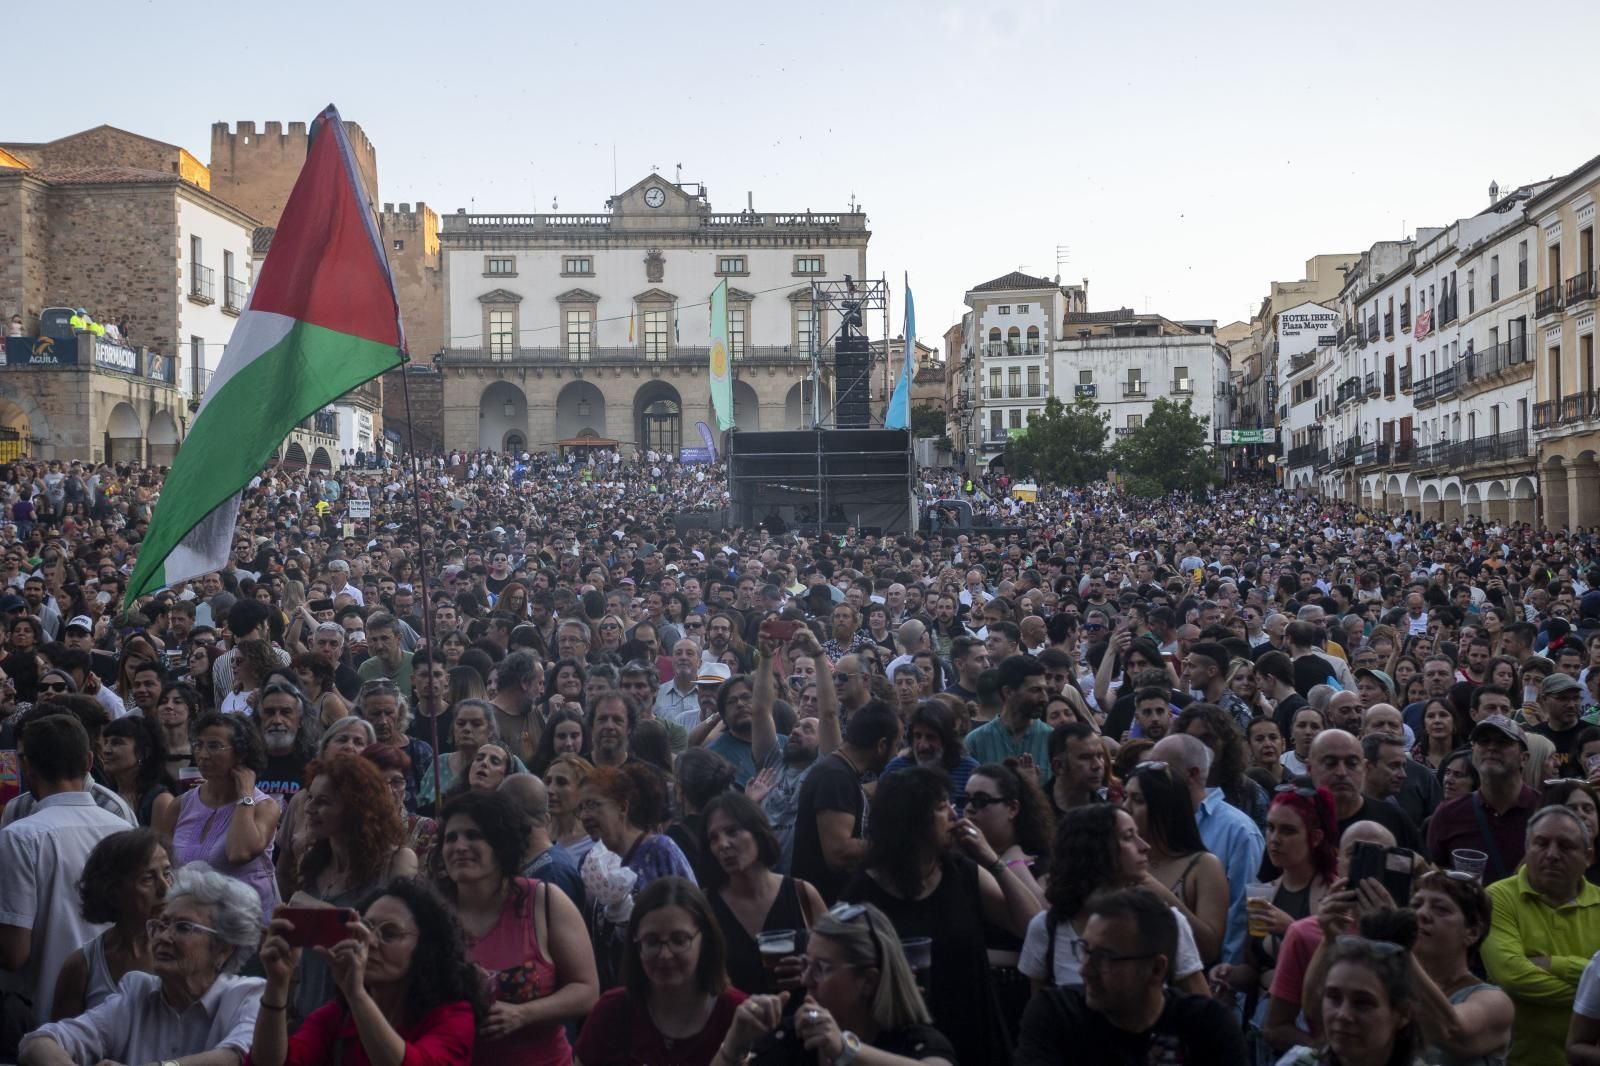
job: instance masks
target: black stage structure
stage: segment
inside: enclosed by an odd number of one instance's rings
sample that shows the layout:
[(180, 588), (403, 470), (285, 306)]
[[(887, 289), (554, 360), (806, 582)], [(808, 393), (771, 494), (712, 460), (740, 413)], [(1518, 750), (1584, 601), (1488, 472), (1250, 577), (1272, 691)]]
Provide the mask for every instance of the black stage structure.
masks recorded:
[[(872, 347), (863, 330), (864, 314), (881, 313), (884, 327), (882, 355), (888, 368), (889, 289), (886, 281), (860, 282), (847, 276), (843, 281), (814, 281), (811, 304), (821, 322), (829, 319), (822, 313), (831, 310), (838, 325), (831, 339), (819, 341), (814, 332), (810, 378), (809, 428), (783, 431), (729, 432), (726, 441), (732, 525), (807, 532), (842, 532), (847, 526), (882, 535), (915, 531), (918, 524), (913, 495), (915, 468), (910, 430), (884, 428), (871, 412)], [(836, 395), (831, 411), (822, 409), (820, 388), (823, 353), (831, 351)], [(915, 340), (905, 339), (906, 350), (914, 352)]]

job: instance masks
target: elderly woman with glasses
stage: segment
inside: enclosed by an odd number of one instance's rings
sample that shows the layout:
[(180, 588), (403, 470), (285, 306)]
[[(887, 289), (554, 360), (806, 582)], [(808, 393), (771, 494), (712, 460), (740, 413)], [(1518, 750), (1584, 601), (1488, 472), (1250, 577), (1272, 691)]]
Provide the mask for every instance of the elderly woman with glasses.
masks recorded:
[(114, 994), (123, 976), (132, 971), (153, 972), (153, 961), (146, 923), (160, 911), (173, 879), (172, 860), (164, 842), (150, 829), (143, 828), (116, 833), (100, 841), (89, 854), (78, 887), (81, 914), (85, 922), (111, 926), (67, 957), (57, 979), (51, 1004), (52, 1020), (74, 1017)]
[(654, 881), (638, 898), (628, 925), (622, 985), (603, 994), (590, 1013), (576, 1044), (574, 1061), (588, 1066), (695, 1066), (716, 1062), (718, 1066), (727, 1066), (730, 1061), (718, 1055), (745, 994), (729, 985), (725, 964), (725, 944), (706, 897), (691, 882), (672, 876)]
[(805, 999), (788, 1023), (784, 1015), (785, 1001), (782, 995), (757, 995), (745, 1001), (735, 1013), (733, 1025), (718, 1051), (716, 1066), (733, 1066), (748, 1060), (755, 1066), (785, 1066), (802, 1063), (859, 1061), (864, 1066), (905, 1066), (912, 1063), (951, 1066), (958, 1060), (952, 1043), (932, 1025), (915, 977), (891, 922), (871, 904), (839, 904), (818, 919), (801, 958)]
[(115, 992), (77, 1017), (46, 1024), (23, 1039), (18, 1061), (26, 1066), (66, 1066), (73, 1063), (153, 1063), (180, 1059), (197, 1066), (233, 1066), (249, 1052), (264, 981), (236, 975), (260, 939), (261, 914), (258, 896), (246, 886), (197, 862), (179, 870), (168, 892), (161, 916), (147, 920), (152, 972), (126, 972)]
[(152, 825), (160, 835), (174, 841), (174, 858), (179, 867), (202, 859), (212, 869), (242, 881), (257, 891), (263, 914), (278, 903), (279, 895), (273, 868), (272, 847), (281, 812), (276, 801), (256, 786), (257, 775), (266, 769), (267, 759), (264, 743), (252, 720), (245, 716), (212, 712), (196, 722), (193, 746), (202, 784), (188, 791)]

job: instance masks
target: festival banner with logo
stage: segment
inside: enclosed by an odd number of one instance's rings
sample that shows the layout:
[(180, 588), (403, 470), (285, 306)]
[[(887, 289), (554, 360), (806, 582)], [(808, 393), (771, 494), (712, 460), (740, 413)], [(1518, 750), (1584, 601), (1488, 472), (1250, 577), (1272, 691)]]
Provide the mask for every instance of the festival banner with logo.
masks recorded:
[(731, 370), (727, 345), (727, 281), (723, 278), (712, 292), (710, 302), (710, 345), (709, 374), (711, 398), (719, 430), (725, 431), (734, 428), (734, 416), (731, 389)]

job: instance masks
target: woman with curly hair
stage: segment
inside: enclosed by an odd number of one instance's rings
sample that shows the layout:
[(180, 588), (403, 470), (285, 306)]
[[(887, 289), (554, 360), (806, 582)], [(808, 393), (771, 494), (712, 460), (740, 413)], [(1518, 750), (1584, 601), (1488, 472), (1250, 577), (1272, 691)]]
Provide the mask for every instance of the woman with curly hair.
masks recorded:
[(437, 824), (434, 818), (407, 811), (404, 806), (407, 777), (410, 767), (410, 760), (403, 750), (391, 745), (372, 744), (361, 750), (361, 756), (379, 769), (404, 826), (404, 846), (412, 850), (419, 863), (433, 855)]
[(1189, 705), (1180, 713), (1174, 728), (1175, 732), (1186, 733), (1202, 741), (1214, 753), (1207, 783), (1209, 787), (1220, 787), (1225, 800), (1243, 812), (1264, 829), (1270, 799), (1262, 788), (1246, 775), (1247, 755), (1244, 739), (1232, 714), (1218, 705), (1198, 702)]
[(570, 707), (582, 709), (587, 675), (584, 665), (576, 658), (562, 658), (547, 672), (544, 698), (547, 715), (562, 707)]
[[(1088, 901), (1099, 891), (1134, 887), (1146, 889), (1159, 896), (1167, 890), (1149, 872), (1149, 847), (1139, 835), (1134, 819), (1125, 811), (1106, 803), (1073, 808), (1059, 821), (1051, 857), (1046, 897), (1049, 909), (1033, 917), (1027, 929), (1019, 967), (1034, 983), (1036, 989), (1047, 986), (1080, 986), (1084, 983), (1077, 947), (1088, 919)], [(1169, 971), (1168, 984), (1182, 992), (1205, 996), (1209, 991), (1188, 919), (1174, 906), (1179, 932), (1178, 948)]]
[(176, 802), (177, 784), (168, 771), (160, 728), (143, 716), (127, 715), (108, 723), (101, 731), (101, 768), (117, 791), (136, 813), (140, 825), (149, 826), (158, 815), (165, 815), (168, 807)]
[(232, 672), (234, 689), (229, 693), (218, 693), (218, 708), (225, 713), (249, 715), (253, 710), (255, 693), (279, 667), (272, 645), (267, 640), (249, 639), (240, 641), (235, 645)]
[(173, 863), (166, 846), (152, 829), (142, 828), (117, 832), (101, 840), (89, 854), (78, 884), (81, 917), (88, 923), (110, 923), (110, 927), (67, 957), (58, 976), (51, 1004), (52, 1021), (75, 1017), (113, 995), (126, 972), (153, 970), (153, 958), (146, 923), (159, 912), (173, 878)]
[(594, 958), (578, 906), (553, 885), (521, 876), (531, 824), (524, 810), (500, 792), (470, 792), (449, 800), (443, 808), (439, 849), (446, 880), (442, 886), (465, 931), (468, 958), (487, 972), (493, 1000), (480, 1030), (478, 1061), (529, 1063), (539, 1066), (565, 1066), (573, 1061), (564, 1023), (584, 1018), (599, 996)]
[[(308, 765), (304, 820), (306, 846), (298, 867), (295, 900), (309, 899), (335, 907), (351, 907), (382, 885), (396, 878), (415, 877), (418, 857), (403, 844), (404, 828), (382, 774), (375, 765), (362, 758), (333, 758)], [(317, 954), (304, 959), (295, 999), (297, 1016), (304, 1017), (329, 998), (333, 990), (332, 974), (324, 960)]]
[(987, 1062), (996, 1047), (1005, 1047), (1009, 1021), (999, 1010), (988, 960), (985, 925), (993, 925), (1021, 937), (1041, 903), (987, 843), (983, 833), (971, 821), (954, 819), (947, 777), (941, 770), (919, 766), (880, 779), (873, 800), (863, 869), (841, 890), (840, 900), (874, 904), (890, 919), (900, 939), (930, 937), (933, 969), (936, 974), (928, 1004), (935, 1026), (956, 1045), (960, 1061)]
[(433, 1066), (465, 1066), (472, 1061), (478, 1025), (484, 1016), (480, 972), (466, 956), (461, 927), (439, 894), (421, 882), (397, 878), (362, 905), (360, 920), (348, 923), (349, 939), (319, 952), (329, 959), (339, 995), (309, 1015), (291, 1037), (286, 1008), (291, 978), (302, 959), (302, 949), (290, 947), (285, 936), (294, 930), (291, 921), (274, 919), (259, 954), (267, 975), (249, 1058), (254, 1066), (320, 1066), (324, 1064), (426, 1062)]

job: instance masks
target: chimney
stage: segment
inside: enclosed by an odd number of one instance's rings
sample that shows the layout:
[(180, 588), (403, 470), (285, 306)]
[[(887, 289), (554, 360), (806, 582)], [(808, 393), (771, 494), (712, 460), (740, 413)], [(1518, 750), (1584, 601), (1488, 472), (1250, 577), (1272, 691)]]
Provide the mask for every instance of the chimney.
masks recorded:
[(1500, 187), (1496, 181), (1491, 180), (1488, 191), (1491, 206), (1497, 203), (1500, 195)]

